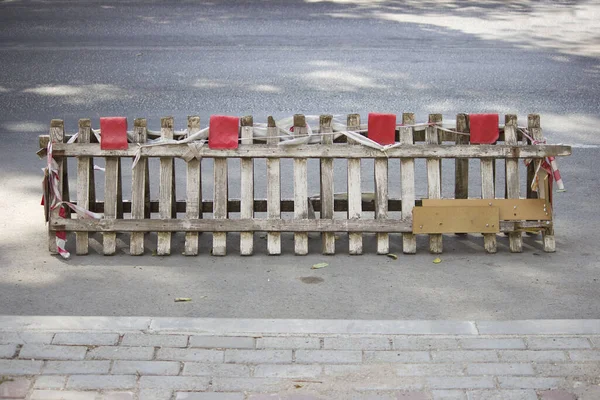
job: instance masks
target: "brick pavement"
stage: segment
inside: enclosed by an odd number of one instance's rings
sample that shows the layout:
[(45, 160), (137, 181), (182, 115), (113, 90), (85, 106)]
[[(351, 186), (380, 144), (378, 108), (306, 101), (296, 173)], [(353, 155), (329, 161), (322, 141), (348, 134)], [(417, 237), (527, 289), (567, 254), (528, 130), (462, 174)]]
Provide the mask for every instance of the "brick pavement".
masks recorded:
[(164, 319), (77, 317), (0, 317), (0, 399), (181, 400), (200, 400), (419, 399), (509, 400), (514, 399), (568, 400), (600, 400), (600, 321), (506, 321), (499, 323), (424, 321), (319, 321), (271, 320)]

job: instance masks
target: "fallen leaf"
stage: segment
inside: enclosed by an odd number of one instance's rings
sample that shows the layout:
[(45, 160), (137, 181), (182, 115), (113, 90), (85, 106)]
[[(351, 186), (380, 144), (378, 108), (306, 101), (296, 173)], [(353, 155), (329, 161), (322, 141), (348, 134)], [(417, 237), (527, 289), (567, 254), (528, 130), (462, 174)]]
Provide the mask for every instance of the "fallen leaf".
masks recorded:
[(392, 253), (388, 253), (387, 255), (386, 253), (386, 256), (394, 260), (397, 260), (398, 258), (398, 256), (397, 255)]
[(325, 267), (329, 265), (328, 263), (318, 263), (313, 265), (312, 265), (311, 269), (320, 269)]
[(297, 389), (301, 388), (304, 386), (299, 384), (294, 384), (294, 387)]
[(434, 264), (438, 264), (442, 262), (443, 261), (439, 258), (435, 258), (433, 261)]
[(175, 298), (175, 302), (191, 302), (192, 300), (192, 298), (177, 297), (179, 298)]

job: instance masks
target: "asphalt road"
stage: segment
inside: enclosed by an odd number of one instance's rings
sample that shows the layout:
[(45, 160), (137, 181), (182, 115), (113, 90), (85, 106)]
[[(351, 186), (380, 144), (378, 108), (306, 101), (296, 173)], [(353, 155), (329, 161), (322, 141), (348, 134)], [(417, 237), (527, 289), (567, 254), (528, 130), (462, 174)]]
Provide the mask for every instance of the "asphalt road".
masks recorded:
[[(599, 2), (570, 1), (558, 4), (518, 1), (462, 2), (273, 1), (163, 2), (115, 1), (57, 2), (59, 1), (0, 1), (0, 217), (0, 314), (129, 315), (268, 318), (467, 319), (599, 318), (600, 268), (597, 251), (598, 181), (595, 165), (599, 157), (600, 95), (600, 40), (595, 29), (600, 12)], [(442, 264), (434, 265), (423, 237), (417, 256), (400, 256), (398, 261), (375, 255), (373, 237), (365, 238), (365, 256), (344, 256), (348, 239), (340, 238), (340, 255), (325, 258), (318, 254), (318, 235), (311, 239), (311, 255), (302, 258), (291, 255), (291, 238), (285, 238), (286, 255), (268, 258), (263, 238), (257, 235), (257, 256), (239, 258), (236, 237), (231, 235), (230, 257), (216, 258), (209, 256), (210, 235), (202, 239), (202, 255), (190, 259), (176, 254), (168, 258), (90, 255), (65, 262), (49, 255), (39, 199), (42, 162), (35, 156), (38, 134), (47, 132), (50, 118), (64, 118), (68, 132), (75, 131), (78, 118), (91, 118), (97, 128), (99, 116), (147, 117), (150, 128), (159, 128), (160, 117), (174, 115), (177, 129), (183, 129), (187, 115), (200, 115), (203, 127), (211, 114), (254, 115), (256, 122), (265, 122), (268, 114), (279, 118), (299, 114), (367, 112), (415, 112), (418, 121), (425, 121), (428, 113), (443, 113), (446, 120), (461, 112), (517, 113), (523, 125), (529, 112), (541, 113), (544, 133), (551, 143), (574, 144), (574, 155), (559, 161), (569, 192), (556, 196), (557, 254), (543, 254), (536, 238), (527, 238), (524, 254), (509, 254), (506, 239), (501, 237), (499, 255), (484, 255), (480, 237), (446, 238)], [(331, 265), (319, 271), (309, 270), (312, 264), (325, 260)], [(193, 297), (193, 303), (174, 304), (173, 297)], [(392, 238), (392, 252), (401, 253), (399, 237)], [(472, 187), (477, 188), (477, 167), (474, 163)], [(372, 183), (366, 177), (362, 188), (367, 191)], [(362, 176), (371, 176), (367, 162)]]

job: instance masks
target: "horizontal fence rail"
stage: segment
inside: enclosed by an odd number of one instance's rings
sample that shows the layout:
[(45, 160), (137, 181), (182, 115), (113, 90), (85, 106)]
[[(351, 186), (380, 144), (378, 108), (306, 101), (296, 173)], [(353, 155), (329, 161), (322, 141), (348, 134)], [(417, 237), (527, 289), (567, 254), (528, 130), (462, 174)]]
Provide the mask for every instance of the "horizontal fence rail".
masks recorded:
[[(199, 241), (209, 239), (203, 232), (212, 233), (212, 255), (227, 254), (227, 233), (238, 232), (240, 255), (254, 254), (255, 232), (266, 232), (267, 254), (276, 255), (282, 252), (282, 233), (293, 233), (295, 255), (309, 253), (309, 232), (321, 232), (321, 253), (335, 254), (337, 233), (347, 233), (349, 254), (362, 254), (364, 234), (375, 234), (378, 255), (389, 253), (391, 240), (401, 243), (403, 252), (409, 254), (417, 252), (416, 235), (429, 235), (429, 252), (442, 253), (444, 234), (483, 234), (483, 248), (490, 253), (496, 252), (498, 233), (507, 234), (511, 252), (522, 252), (522, 233), (541, 233), (544, 251), (555, 251), (551, 192), (553, 175), (543, 163), (554, 162), (554, 157), (571, 155), (570, 146), (545, 144), (538, 114), (529, 114), (527, 127), (518, 127), (516, 115), (505, 115), (505, 124), (498, 126), (498, 140), (490, 144), (470, 143), (470, 115), (458, 114), (453, 128), (444, 127), (441, 114), (431, 114), (426, 123), (417, 124), (413, 113), (403, 113), (401, 124), (392, 126), (387, 144), (377, 143), (379, 130), (361, 123), (359, 114), (349, 114), (343, 123), (328, 115), (321, 115), (312, 126), (304, 115), (297, 114), (285, 124), (270, 117), (266, 124), (255, 124), (251, 116), (239, 118), (238, 134), (226, 149), (217, 147), (217, 129), (201, 129), (199, 116), (188, 117), (186, 131), (175, 132), (173, 117), (162, 118), (160, 131), (149, 131), (146, 119), (137, 119), (118, 149), (105, 147), (103, 140), (109, 141), (109, 129), (93, 130), (90, 119), (81, 119), (76, 135), (65, 135), (63, 120), (52, 120), (49, 135), (40, 135), (40, 157), (48, 156), (45, 202), (49, 233), (49, 248), (52, 253), (68, 254), (64, 248), (68, 232), (75, 232), (75, 250), (78, 255), (89, 254), (90, 234), (100, 231), (103, 254), (110, 255), (119, 252), (119, 237), (129, 238), (129, 254), (139, 255), (151, 249), (159, 255), (171, 254), (174, 232), (185, 232), (184, 255), (200, 254)], [(454, 160), (454, 198), (442, 198), (442, 160)], [(240, 159), (240, 199), (234, 199), (229, 196), (229, 159)], [(469, 198), (469, 159), (480, 160), (481, 192), (474, 198)], [(374, 159), (372, 174), (375, 192), (365, 193), (361, 186), (362, 160)], [(309, 195), (308, 159), (319, 159), (319, 195)], [(427, 196), (417, 198), (415, 187), (418, 159), (425, 159)], [(185, 199), (177, 199), (175, 158), (185, 161)], [(124, 200), (122, 163), (124, 159), (133, 160), (130, 199)], [(68, 158), (77, 158), (76, 199), (69, 201)], [(347, 173), (342, 177), (335, 175), (333, 159), (347, 160)], [(266, 181), (267, 199), (255, 198), (256, 179)], [(527, 162), (526, 192), (521, 196), (519, 166)], [(391, 179), (390, 159), (400, 159), (400, 179)], [(293, 198), (282, 199), (282, 182), (293, 181)], [(281, 159), (293, 159), (293, 174), (284, 176)], [(347, 193), (335, 193), (334, 182), (346, 178)], [(213, 199), (203, 198), (203, 185), (212, 180)], [(503, 182), (497, 182), (496, 159), (504, 162)], [(96, 179), (103, 179), (103, 199), (96, 199)], [(151, 174), (148, 161), (155, 157), (159, 165), (158, 175)], [(203, 171), (203, 160), (213, 160), (212, 175)], [(158, 183), (158, 197), (151, 198), (150, 182)], [(148, 244), (147, 233), (157, 233), (156, 247)], [(254, 159), (266, 159), (266, 170), (258, 170)], [(105, 168), (94, 167), (94, 158), (105, 158)], [(504, 189), (504, 198), (496, 198), (497, 184)], [(390, 197), (391, 189), (400, 189), (400, 198)], [(283, 213), (293, 213), (291, 219)]]

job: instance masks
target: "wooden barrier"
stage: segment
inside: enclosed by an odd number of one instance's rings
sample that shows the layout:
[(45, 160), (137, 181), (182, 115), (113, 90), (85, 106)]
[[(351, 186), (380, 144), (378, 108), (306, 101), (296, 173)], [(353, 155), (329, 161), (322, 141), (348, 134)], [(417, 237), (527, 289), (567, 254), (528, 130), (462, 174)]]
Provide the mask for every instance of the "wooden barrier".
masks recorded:
[[(265, 138), (259, 140), (253, 136), (254, 122), (251, 116), (241, 118), (239, 148), (219, 150), (198, 143), (145, 146), (149, 138), (146, 119), (136, 119), (127, 150), (102, 150), (93, 132), (89, 118), (80, 120), (77, 141), (67, 144), (63, 121), (53, 119), (49, 135), (40, 136), (40, 155), (51, 141), (53, 156), (57, 163), (63, 200), (68, 201), (67, 158), (77, 157), (77, 204), (84, 209), (104, 214), (102, 219), (78, 218), (75, 212), (60, 218), (57, 208), (48, 212), (49, 250), (56, 253), (55, 232), (59, 231), (76, 232), (76, 253), (81, 255), (89, 253), (89, 232), (102, 232), (103, 254), (110, 255), (117, 251), (117, 234), (122, 231), (130, 235), (129, 254), (138, 255), (145, 253), (144, 237), (146, 233), (157, 232), (156, 254), (163, 255), (171, 254), (172, 232), (185, 232), (184, 255), (199, 254), (199, 232), (212, 232), (212, 255), (225, 255), (227, 250), (226, 237), (228, 232), (240, 232), (240, 255), (254, 254), (254, 232), (267, 232), (267, 253), (273, 255), (281, 254), (281, 232), (293, 232), (295, 255), (306, 255), (309, 251), (308, 232), (321, 232), (322, 254), (335, 254), (336, 232), (349, 233), (349, 254), (362, 254), (364, 234), (376, 233), (377, 254), (388, 254), (391, 240), (401, 242), (404, 253), (411, 254), (417, 251), (416, 234), (428, 234), (430, 253), (442, 253), (444, 234), (483, 233), (485, 251), (492, 253), (497, 251), (497, 233), (507, 233), (511, 252), (522, 252), (522, 232), (542, 232), (544, 251), (555, 252), (554, 234), (548, 174), (541, 167), (538, 172), (539, 188), (536, 193), (529, 189), (538, 166), (545, 158), (571, 155), (571, 147), (562, 145), (532, 144), (518, 127), (516, 115), (506, 115), (499, 142), (492, 145), (469, 144), (469, 118), (467, 114), (458, 114), (455, 130), (441, 129), (441, 114), (430, 114), (427, 126), (416, 125), (413, 113), (405, 113), (396, 132), (396, 147), (379, 150), (342, 136), (334, 140), (331, 115), (322, 115), (319, 121), (320, 143), (280, 146), (280, 132), (271, 116), (268, 120)], [(230, 199), (228, 192), (228, 161), (239, 157), (241, 169), (241, 199)], [(293, 159), (294, 199), (281, 199), (281, 159)], [(454, 199), (442, 199), (442, 162), (445, 158), (455, 160)], [(347, 194), (337, 196), (334, 191), (334, 159), (347, 159)], [(140, 157), (132, 171), (131, 201), (123, 201), (121, 160), (136, 157)], [(469, 161), (472, 157), (481, 161), (481, 195), (469, 199)], [(374, 159), (374, 195), (365, 195), (361, 188), (361, 163), (362, 159)], [(426, 159), (427, 198), (417, 199), (415, 188), (415, 159)], [(186, 199), (177, 202), (175, 188), (175, 158), (186, 161)], [(104, 201), (96, 201), (93, 157), (105, 157), (104, 186)], [(319, 195), (309, 197), (307, 159), (320, 159)], [(213, 158), (214, 195), (212, 200), (203, 199), (202, 181), (210, 178), (202, 173), (202, 160)], [(535, 159), (527, 174), (527, 198), (520, 197), (519, 159)], [(496, 198), (496, 159), (505, 162), (505, 198)], [(539, 115), (528, 115), (528, 133), (537, 141), (542, 139)], [(255, 173), (267, 179), (267, 199), (256, 199), (254, 189)], [(304, 115), (294, 115), (293, 137), (302, 138), (308, 134)], [(165, 139), (174, 139), (174, 119), (169, 117), (161, 120), (160, 136)], [(390, 159), (400, 159), (400, 181), (390, 181), (389, 164)], [(352, 114), (347, 117), (347, 131), (360, 130), (360, 115)], [(200, 131), (200, 118), (188, 116), (187, 133), (192, 134)], [(158, 178), (149, 173), (148, 158), (159, 158), (160, 170)], [(159, 179), (158, 200), (150, 200), (150, 182)], [(266, 171), (255, 171), (254, 159), (266, 158)], [(390, 187), (401, 187), (401, 198), (389, 198)], [(282, 212), (293, 212), (293, 219), (282, 219)], [(267, 214), (265, 218), (255, 217), (256, 212)], [(239, 218), (230, 218), (229, 213), (239, 213)], [(392, 213), (401, 213), (401, 218), (391, 218)]]

